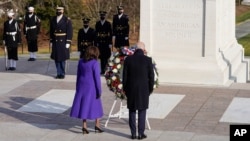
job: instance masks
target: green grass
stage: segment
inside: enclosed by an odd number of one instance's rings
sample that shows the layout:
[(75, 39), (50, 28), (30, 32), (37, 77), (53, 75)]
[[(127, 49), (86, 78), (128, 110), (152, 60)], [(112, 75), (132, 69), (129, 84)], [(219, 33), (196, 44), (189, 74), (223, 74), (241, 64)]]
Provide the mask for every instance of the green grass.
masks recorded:
[(249, 34), (245, 36), (239, 39), (238, 38), (238, 43), (242, 45), (245, 50), (245, 56), (250, 56), (250, 34)]
[(250, 19), (250, 11), (247, 12), (241, 15), (236, 17), (236, 24), (238, 24), (239, 23), (247, 20)]

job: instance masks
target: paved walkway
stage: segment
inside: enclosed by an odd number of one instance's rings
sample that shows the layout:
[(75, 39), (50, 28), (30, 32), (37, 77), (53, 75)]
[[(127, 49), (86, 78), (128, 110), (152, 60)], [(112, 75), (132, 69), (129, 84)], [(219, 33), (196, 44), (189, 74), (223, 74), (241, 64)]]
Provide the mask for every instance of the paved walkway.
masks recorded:
[[(118, 117), (111, 118), (106, 127), (104, 127), (115, 99), (113, 93), (107, 89), (103, 76), (102, 79), (103, 95), (102, 96), (103, 106), (105, 114), (101, 120), (102, 126), (105, 132), (100, 134), (95, 134), (93, 129), (94, 125), (94, 121), (89, 121), (88, 126), (91, 134), (85, 135), (81, 135), (81, 120), (69, 118), (70, 106), (74, 95), (77, 61), (68, 61), (67, 66), (67, 74), (65, 79), (61, 80), (54, 79), (55, 73), (55, 69), (53, 61), (48, 60), (48, 55), (39, 55), (37, 61), (28, 63), (26, 55), (20, 55), (20, 59), (16, 71), (5, 71), (4, 65), (4, 59), (0, 57), (0, 127), (1, 131), (0, 136), (0, 141), (50, 141), (54, 140), (67, 141), (77, 141), (81, 140), (88, 141), (102, 140), (103, 141), (116, 140), (123, 141), (130, 140), (130, 134), (127, 117), (119, 119)], [(228, 87), (198, 86), (168, 85), (161, 85), (150, 98), (150, 108), (148, 111), (149, 123), (152, 130), (145, 130), (148, 137), (144, 140), (154, 141), (229, 141), (229, 124), (250, 124), (250, 114), (249, 106), (250, 100), (250, 83), (244, 83), (242, 84), (236, 83)], [(249, 26), (250, 22), (246, 22), (237, 26), (236, 32), (238, 37), (245, 35), (245, 28)], [(112, 113), (113, 116), (118, 112), (121, 101), (118, 100)], [(77, 53), (73, 53), (73, 57), (77, 57)], [(155, 95), (160, 98), (156, 99)]]

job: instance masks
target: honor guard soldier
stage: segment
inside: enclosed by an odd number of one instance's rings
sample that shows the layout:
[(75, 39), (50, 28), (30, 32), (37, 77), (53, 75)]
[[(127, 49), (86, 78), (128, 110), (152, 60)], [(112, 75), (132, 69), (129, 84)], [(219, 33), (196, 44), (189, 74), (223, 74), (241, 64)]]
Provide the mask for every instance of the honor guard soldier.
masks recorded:
[(16, 70), (16, 62), (18, 59), (18, 43), (22, 42), (21, 41), (21, 38), (20, 27), (18, 23), (14, 18), (14, 14), (13, 10), (9, 10), (11, 11), (7, 12), (8, 19), (5, 23), (4, 21), (3, 42), (4, 46), (6, 46), (7, 50), (8, 58), (9, 62), (9, 66), (8, 70)]
[(106, 65), (107, 65), (108, 60), (111, 54), (112, 40), (112, 30), (111, 23), (105, 19), (106, 17), (106, 13), (105, 11), (101, 11), (99, 12), (100, 16), (100, 20), (96, 22), (95, 28), (96, 32), (96, 45), (99, 49), (100, 53), (99, 59), (100, 57), (101, 65), (101, 74), (104, 74)]
[(56, 79), (64, 79), (65, 75), (65, 70), (66, 60), (70, 58), (70, 53), (69, 48), (71, 44), (73, 33), (72, 23), (70, 19), (68, 17), (64, 16), (64, 8), (62, 7), (57, 7), (56, 10), (56, 16), (52, 18), (50, 25), (50, 47), (52, 48), (51, 57), (55, 62), (57, 73)]
[(37, 40), (39, 32), (40, 32), (40, 25), (41, 21), (40, 20), (34, 12), (34, 7), (30, 6), (32, 7), (28, 7), (28, 11), (26, 15), (24, 17), (24, 21), (23, 32), (27, 40), (28, 50), (30, 54), (30, 59), (29, 57), (28, 61), (35, 61), (36, 59), (36, 53), (38, 50)]
[(115, 48), (119, 49), (120, 48), (125, 46), (129, 46), (129, 19), (127, 15), (125, 13), (124, 15), (124, 10), (123, 6), (117, 6), (118, 14), (114, 15), (113, 18), (113, 37), (115, 44), (114, 43)]
[(83, 28), (79, 29), (78, 34), (77, 40), (78, 42), (78, 50), (80, 53), (80, 58), (82, 58), (84, 54), (87, 47), (92, 46), (94, 45), (95, 35), (95, 30), (93, 28), (89, 27), (89, 23), (90, 19), (85, 17), (81, 20), (83, 20)]

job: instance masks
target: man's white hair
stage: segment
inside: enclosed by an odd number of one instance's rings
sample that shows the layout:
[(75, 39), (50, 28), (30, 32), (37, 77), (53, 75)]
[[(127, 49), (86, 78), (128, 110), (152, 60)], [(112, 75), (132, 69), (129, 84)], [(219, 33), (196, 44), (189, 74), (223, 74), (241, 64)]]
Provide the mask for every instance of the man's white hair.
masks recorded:
[(140, 49), (145, 50), (145, 44), (143, 42), (139, 41), (137, 44), (137, 48)]

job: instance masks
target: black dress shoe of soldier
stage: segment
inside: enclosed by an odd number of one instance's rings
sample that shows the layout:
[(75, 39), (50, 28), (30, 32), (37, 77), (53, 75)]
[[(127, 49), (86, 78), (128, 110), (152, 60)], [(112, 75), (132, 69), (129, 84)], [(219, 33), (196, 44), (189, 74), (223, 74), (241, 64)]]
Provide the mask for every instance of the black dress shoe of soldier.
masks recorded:
[(133, 135), (132, 133), (131, 138), (132, 139), (136, 139), (136, 135)]
[(64, 79), (66, 77), (64, 75), (60, 75), (60, 79)]
[(56, 79), (60, 79), (60, 75), (58, 75), (54, 78)]
[(140, 135), (138, 137), (139, 140), (145, 139), (143, 138), (147, 138), (148, 137), (144, 134)]

